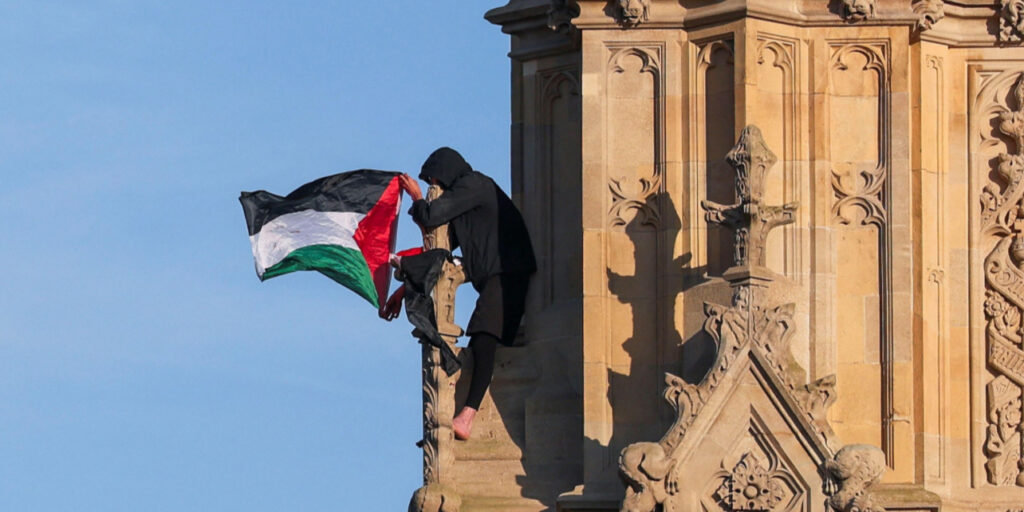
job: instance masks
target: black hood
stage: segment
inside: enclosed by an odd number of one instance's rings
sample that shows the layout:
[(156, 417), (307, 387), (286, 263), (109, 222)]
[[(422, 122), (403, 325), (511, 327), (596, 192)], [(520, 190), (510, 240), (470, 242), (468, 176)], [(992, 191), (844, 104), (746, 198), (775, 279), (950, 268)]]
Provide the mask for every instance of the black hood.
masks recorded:
[(451, 188), (452, 185), (459, 177), (472, 171), (472, 167), (468, 164), (458, 152), (448, 147), (443, 147), (434, 151), (427, 159), (423, 165), (419, 177), (422, 180), (429, 183), (431, 178), (435, 179), (445, 188)]

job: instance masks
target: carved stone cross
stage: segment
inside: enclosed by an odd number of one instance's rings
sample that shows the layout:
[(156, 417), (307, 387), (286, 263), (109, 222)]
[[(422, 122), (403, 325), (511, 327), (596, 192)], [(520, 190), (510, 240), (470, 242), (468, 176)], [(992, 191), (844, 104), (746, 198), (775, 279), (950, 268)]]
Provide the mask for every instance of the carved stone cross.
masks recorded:
[(770, 280), (766, 267), (765, 248), (768, 235), (772, 229), (794, 222), (797, 203), (791, 203), (781, 206), (767, 206), (763, 204), (766, 174), (777, 161), (777, 156), (767, 147), (760, 130), (756, 126), (750, 125), (743, 129), (738, 143), (726, 156), (727, 161), (736, 171), (736, 204), (724, 205), (708, 200), (700, 202), (708, 221), (728, 227), (734, 234), (734, 267), (726, 271), (726, 277), (739, 274), (754, 275)]

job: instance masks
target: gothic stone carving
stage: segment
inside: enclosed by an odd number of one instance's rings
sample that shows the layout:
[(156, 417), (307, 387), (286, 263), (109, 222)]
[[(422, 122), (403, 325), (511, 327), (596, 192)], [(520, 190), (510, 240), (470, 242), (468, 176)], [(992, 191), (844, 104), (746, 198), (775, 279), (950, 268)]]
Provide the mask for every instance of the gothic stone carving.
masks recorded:
[(619, 21), (625, 26), (630, 27), (636, 26), (649, 20), (649, 16), (650, 0), (617, 0)]
[(934, 24), (941, 20), (945, 16), (944, 9), (944, 0), (915, 0), (913, 7), (914, 12), (919, 16), (916, 28), (920, 31), (930, 30)]
[[(805, 374), (791, 354), (789, 343), (791, 337), (795, 305), (763, 306), (772, 296), (772, 275), (757, 266), (769, 230), (782, 224), (778, 215), (765, 217), (763, 211), (777, 211), (763, 205), (764, 175), (776, 161), (756, 126), (747, 126), (727, 159), (736, 170), (738, 204), (727, 206), (706, 202), (709, 220), (726, 223), (736, 231), (754, 235), (736, 241), (747, 245), (736, 255), (736, 266), (726, 272), (734, 291), (731, 308), (706, 302), (704, 329), (717, 344), (716, 361), (700, 383), (692, 384), (667, 373), (664, 397), (675, 410), (676, 420), (659, 442), (634, 443), (623, 450), (619, 460), (620, 475), (627, 486), (621, 510), (625, 512), (652, 512), (660, 505), (666, 512), (678, 509), (677, 496), (685, 477), (678, 449), (711, 397), (726, 379), (741, 357), (750, 357), (775, 381), (786, 402), (795, 404), (796, 421), (827, 451), (833, 436), (826, 419), (827, 409), (834, 400), (834, 375), (807, 384)], [(726, 474), (715, 492), (718, 502), (730, 510), (774, 510), (783, 496), (779, 468), (765, 469), (753, 458), (745, 456)], [(834, 481), (831, 500), (836, 510), (847, 511), (851, 505), (870, 505), (864, 491), (881, 475), (878, 465), (884, 470), (884, 459), (878, 464), (876, 455), (861, 446), (840, 451), (830, 465)], [(792, 216), (796, 204), (776, 210)]]
[(845, 20), (849, 22), (858, 22), (875, 17), (875, 0), (842, 0), (842, 15)]
[(1020, 445), (1021, 441), (1021, 388), (1003, 376), (999, 376), (987, 385), (989, 411), (984, 452), (989, 459), (985, 465), (990, 483), (997, 485), (1024, 485), (1024, 475), (1021, 471), (1024, 464), (1021, 455)]
[(627, 212), (634, 211), (636, 215), (640, 217), (640, 224), (657, 228), (660, 222), (660, 214), (654, 201), (661, 182), (660, 175), (656, 175), (650, 178), (639, 178), (639, 189), (635, 191), (629, 191), (623, 184), (624, 178), (609, 178), (609, 189), (612, 195), (612, 205), (609, 213), (612, 227), (621, 227), (627, 224)]
[(826, 463), (828, 504), (835, 512), (885, 512), (884, 508), (876, 504), (870, 492), (870, 488), (879, 482), (886, 469), (885, 456), (881, 450), (876, 447), (868, 445), (848, 445), (837, 452), (833, 460)]
[(1024, 36), (1024, 0), (1001, 0), (1001, 9), (999, 17), (999, 27), (998, 38), (1000, 42), (1007, 43), (1016, 43), (1021, 41)]
[(706, 217), (709, 222), (723, 224), (734, 232), (734, 265), (739, 266), (751, 265), (765, 267), (765, 244), (769, 233), (772, 229), (794, 222), (797, 203), (792, 203), (781, 206), (762, 206), (765, 174), (777, 162), (777, 158), (764, 142), (762, 134), (756, 126), (749, 126), (742, 132), (739, 142), (726, 156), (726, 160), (736, 171), (736, 195), (740, 202), (732, 205), (722, 205), (705, 199), (701, 204), (706, 211)]
[(784, 489), (777, 476), (764, 467), (758, 459), (752, 454), (748, 453), (743, 455), (739, 461), (717, 491), (718, 496), (734, 511), (765, 511), (774, 509), (784, 498)]
[[(628, 213), (633, 212), (640, 224), (657, 229), (660, 223), (660, 214), (657, 193), (662, 190), (663, 178), (663, 169), (656, 164), (650, 176), (635, 178), (622, 176), (609, 178), (608, 185), (612, 200), (609, 214), (611, 227), (621, 227), (627, 225), (629, 221)], [(609, 72), (618, 74), (627, 72), (624, 60), (629, 57), (640, 58), (641, 66), (638, 73), (650, 73), (656, 83), (661, 80), (661, 56), (657, 50), (650, 48), (627, 46), (616, 49), (609, 60)], [(660, 99), (656, 97), (654, 101), (656, 111), (655, 126), (662, 125), (664, 117), (661, 111)], [(660, 151), (657, 141), (653, 141), (655, 153)]]
[[(841, 224), (853, 224), (857, 219), (854, 213), (857, 209), (863, 212), (862, 225), (874, 225), (881, 228), (886, 224), (887, 212), (884, 197), (884, 189), (887, 177), (887, 165), (883, 156), (873, 169), (862, 169), (857, 172), (841, 173), (836, 170), (832, 170), (832, 183), (837, 200), (832, 206), (833, 217)], [(884, 48), (871, 45), (852, 44), (844, 46), (834, 53), (832, 64), (833, 68), (839, 70), (849, 70), (848, 58), (856, 53), (865, 59), (863, 70), (870, 70), (877, 73), (879, 101), (884, 101), (881, 96), (885, 93), (884, 86), (887, 69), (887, 60)], [(880, 128), (889, 122), (883, 119)], [(879, 146), (880, 154), (884, 154), (884, 148)]]
[(1020, 74), (1010, 92), (1014, 105), (997, 108), (997, 129), (1008, 141), (1009, 152), (998, 154), (996, 173), (999, 181), (987, 184), (981, 192), (981, 225), (983, 234), (996, 234), (998, 240), (984, 263), (986, 288), (984, 307), (989, 368), (997, 375), (987, 386), (988, 425), (983, 451), (988, 460), (985, 465), (989, 483), (1000, 486), (1015, 485), (1024, 487), (1024, 447), (1021, 434), (1021, 388), (1024, 384), (1024, 351), (1022, 347), (1022, 309), (1024, 305), (1024, 188), (1021, 183), (1024, 176), (1024, 74)]
[[(423, 438), (419, 444), (423, 450), (423, 486), (414, 493), (409, 506), (409, 512), (458, 512), (461, 505), (461, 498), (448, 482), (443, 469), (451, 468), (454, 463), (452, 419), (454, 415), (454, 387), (449, 383), (457, 376), (449, 376), (444, 372), (439, 349), (424, 342), (422, 349)], [(453, 343), (462, 332), (462, 328), (454, 323), (454, 302), (456, 288), (466, 280), (463, 268), (446, 261), (434, 290), (435, 315), (439, 332), (445, 340)], [(452, 249), (447, 225), (441, 225), (424, 233), (424, 248), (429, 249), (437, 248)], [(431, 201), (442, 195), (442, 189), (436, 185), (430, 187), (426, 198)]]
[(575, 9), (570, 6), (568, 0), (551, 0), (551, 4), (547, 13), (548, 17), (548, 27), (553, 31), (566, 33), (574, 30), (575, 28), (570, 20), (579, 14), (578, 9)]

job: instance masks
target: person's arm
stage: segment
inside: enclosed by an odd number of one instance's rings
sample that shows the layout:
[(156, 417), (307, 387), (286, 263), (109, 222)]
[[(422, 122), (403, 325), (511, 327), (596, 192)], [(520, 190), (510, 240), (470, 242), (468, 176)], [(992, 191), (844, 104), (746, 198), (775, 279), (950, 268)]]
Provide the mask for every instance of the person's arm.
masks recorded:
[(458, 183), (451, 189), (447, 190), (439, 197), (429, 202), (424, 199), (418, 182), (406, 173), (401, 178), (401, 185), (414, 201), (409, 213), (417, 224), (424, 229), (434, 228), (446, 223), (483, 203), (485, 188), (470, 186), (462, 186)]
[(409, 211), (415, 222), (427, 229), (436, 227), (449, 222), (460, 215), (475, 208), (483, 203), (482, 190), (457, 186), (447, 190), (443, 194), (432, 201), (420, 200), (415, 201)]
[(396, 290), (386, 302), (379, 312), (379, 316), (385, 320), (390, 321), (397, 317), (401, 311), (403, 298), (405, 293), (405, 286), (403, 285)]

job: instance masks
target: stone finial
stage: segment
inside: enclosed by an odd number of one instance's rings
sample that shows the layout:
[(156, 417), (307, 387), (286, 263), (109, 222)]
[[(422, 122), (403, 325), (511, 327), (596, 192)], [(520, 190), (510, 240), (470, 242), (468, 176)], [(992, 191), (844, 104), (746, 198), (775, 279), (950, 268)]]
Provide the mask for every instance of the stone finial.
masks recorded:
[(869, 445), (855, 444), (845, 446), (836, 453), (833, 459), (825, 463), (826, 477), (826, 492), (829, 496), (828, 505), (834, 512), (885, 512), (884, 508), (876, 503), (869, 489), (880, 481), (886, 469), (885, 455), (879, 448)]
[(765, 265), (765, 246), (768, 235), (772, 229), (794, 222), (797, 203), (791, 203), (781, 206), (767, 206), (762, 204), (765, 190), (765, 175), (777, 161), (777, 157), (768, 147), (759, 128), (751, 124), (742, 130), (738, 144), (726, 155), (726, 160), (735, 170), (737, 204), (724, 205), (708, 200), (702, 201), (701, 206), (705, 210), (708, 222), (724, 225), (734, 232), (734, 269), (747, 268), (762, 269)]
[(846, 21), (851, 22), (858, 22), (874, 18), (875, 16), (876, 0), (842, 0), (841, 14)]

